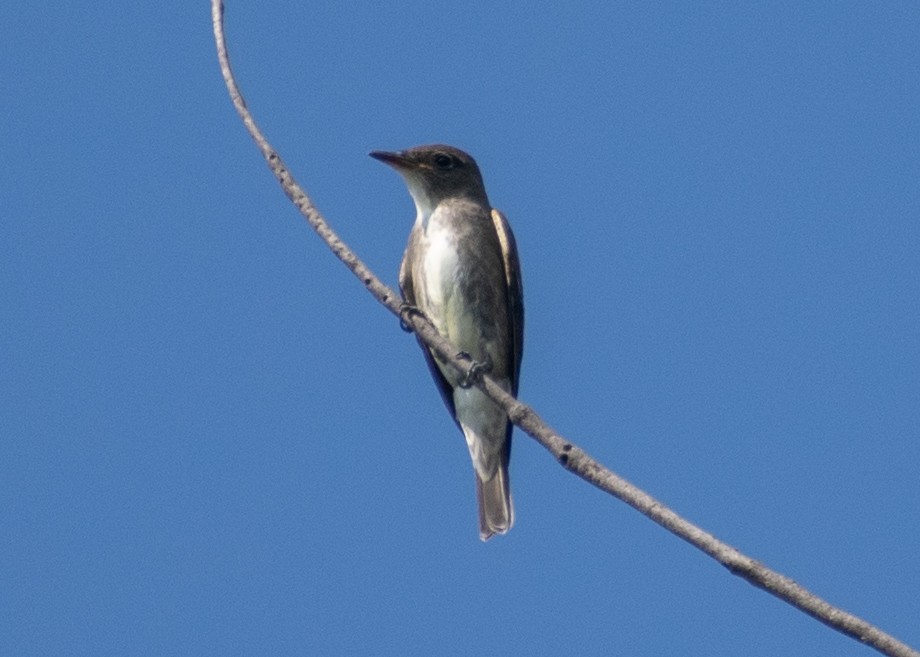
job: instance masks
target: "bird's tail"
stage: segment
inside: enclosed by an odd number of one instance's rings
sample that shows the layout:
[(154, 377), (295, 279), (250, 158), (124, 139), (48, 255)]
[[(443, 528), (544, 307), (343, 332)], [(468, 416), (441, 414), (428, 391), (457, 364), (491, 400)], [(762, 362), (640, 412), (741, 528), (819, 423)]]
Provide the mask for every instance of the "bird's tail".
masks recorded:
[(487, 481), (483, 481), (479, 474), (475, 473), (477, 495), (479, 514), (480, 536), (481, 540), (486, 541), (495, 534), (504, 534), (513, 526), (513, 507), (510, 492), (510, 485), (507, 459), (503, 458), (493, 477)]

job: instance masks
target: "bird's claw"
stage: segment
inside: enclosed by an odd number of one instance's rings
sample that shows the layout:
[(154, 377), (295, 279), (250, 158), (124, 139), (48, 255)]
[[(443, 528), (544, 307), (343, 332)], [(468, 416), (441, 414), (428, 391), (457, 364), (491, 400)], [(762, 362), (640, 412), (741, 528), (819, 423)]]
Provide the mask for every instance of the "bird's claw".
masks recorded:
[(457, 359), (470, 360), (470, 365), (464, 376), (458, 383), (459, 387), (463, 389), (467, 389), (474, 385), (481, 377), (483, 373), (487, 373), (491, 371), (493, 365), (491, 356), (487, 353), (484, 361), (475, 361), (467, 352), (461, 352), (456, 355)]
[(405, 332), (410, 333), (414, 332), (414, 330), (407, 320), (407, 317), (411, 315), (422, 315), (422, 314), (418, 307), (405, 302), (403, 302), (400, 307), (400, 315), (399, 319), (400, 327)]

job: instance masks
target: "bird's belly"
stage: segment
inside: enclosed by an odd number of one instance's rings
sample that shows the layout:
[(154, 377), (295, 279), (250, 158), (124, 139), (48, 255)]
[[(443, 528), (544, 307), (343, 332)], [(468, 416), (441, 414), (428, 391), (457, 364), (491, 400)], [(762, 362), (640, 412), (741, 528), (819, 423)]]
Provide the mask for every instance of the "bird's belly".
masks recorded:
[(423, 269), (422, 278), (427, 308), (426, 312), (441, 319), (445, 313), (448, 305), (455, 302), (455, 294), (457, 282), (460, 272), (459, 256), (451, 238), (445, 231), (429, 231), (428, 238), (428, 243), (422, 263)]
[(455, 236), (445, 229), (440, 230), (432, 224), (427, 232), (427, 243), (422, 261), (421, 275), (416, 280), (422, 282), (424, 300), (421, 309), (432, 321), (440, 333), (453, 345), (461, 351), (467, 352), (475, 358), (480, 350), (481, 333), (474, 320), (474, 314), (462, 290), (461, 279), (464, 275), (463, 264), (455, 245)]

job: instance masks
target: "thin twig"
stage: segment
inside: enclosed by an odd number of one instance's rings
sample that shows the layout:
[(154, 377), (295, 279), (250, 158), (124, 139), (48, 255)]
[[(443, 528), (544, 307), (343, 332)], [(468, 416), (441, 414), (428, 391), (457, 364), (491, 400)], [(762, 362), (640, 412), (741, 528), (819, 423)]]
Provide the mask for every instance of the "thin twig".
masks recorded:
[[(506, 411), (511, 421), (548, 450), (565, 469), (624, 502), (666, 529), (712, 557), (731, 572), (840, 632), (892, 657), (920, 657), (920, 653), (869, 623), (828, 603), (788, 578), (770, 569), (686, 520), (640, 489), (594, 460), (582, 449), (558, 434), (541, 419), (533, 409), (510, 396), (487, 375), (476, 384)], [(458, 353), (422, 314), (404, 312), (404, 307), (396, 292), (381, 282), (331, 228), (290, 173), (281, 158), (261, 133), (246, 106), (232, 73), (223, 33), (223, 5), (221, 0), (212, 0), (212, 19), (220, 67), (233, 104), (283, 190), (318, 234), (378, 301), (409, 326), (433, 349), (443, 362), (451, 364), (462, 375), (469, 365), (454, 356)]]

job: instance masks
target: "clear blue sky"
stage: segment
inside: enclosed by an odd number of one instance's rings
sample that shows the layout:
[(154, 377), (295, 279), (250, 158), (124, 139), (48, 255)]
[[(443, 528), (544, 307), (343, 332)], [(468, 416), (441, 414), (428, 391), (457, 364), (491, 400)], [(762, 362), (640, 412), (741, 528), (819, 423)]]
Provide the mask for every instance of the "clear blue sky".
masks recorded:
[[(443, 407), (415, 343), (326, 250), (283, 196), (232, 110), (216, 64), (207, 3), (131, 3), (104, 1), (61, 7), (6, 1), (0, 12), (0, 493), (0, 655), (747, 655), (868, 655), (872, 652), (753, 588), (632, 510), (565, 473), (536, 443), (516, 432), (511, 471), (518, 521), (510, 534), (482, 545), (477, 535), (472, 471), (463, 441)], [(481, 165), (492, 202), (509, 216), (518, 237), (528, 310), (521, 396), (560, 431), (621, 474), (716, 535), (914, 646), (920, 641), (920, 3), (768, 3), (756, 9), (729, 3), (323, 3), (230, 1), (225, 12), (235, 72), (258, 121), (338, 232), (392, 285), (415, 210), (400, 178), (366, 153), (439, 141), (471, 151)]]

